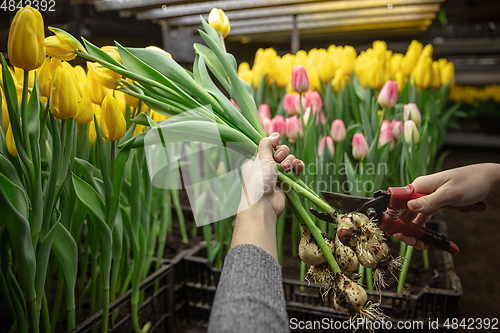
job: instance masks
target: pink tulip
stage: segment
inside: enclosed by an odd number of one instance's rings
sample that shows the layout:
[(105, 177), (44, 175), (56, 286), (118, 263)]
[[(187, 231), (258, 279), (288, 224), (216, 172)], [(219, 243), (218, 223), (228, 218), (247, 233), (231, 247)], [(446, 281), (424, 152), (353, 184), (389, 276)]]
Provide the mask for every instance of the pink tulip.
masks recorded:
[[(299, 115), (301, 114), (300, 99), (300, 95), (295, 95), (294, 100), (295, 114)], [(305, 110), (304, 108), (303, 110)]]
[(393, 120), (392, 123), (392, 134), (395, 139), (400, 139), (403, 132), (403, 122), (398, 120)]
[(283, 134), (285, 131), (285, 127), (286, 125), (284, 116), (278, 115), (271, 119), (272, 127), (272, 132), (277, 132), (281, 134)]
[(309, 82), (306, 69), (303, 66), (299, 65), (293, 68), (292, 73), (291, 84), (292, 90), (299, 93), (303, 93), (309, 90)]
[(266, 117), (267, 118), (261, 118), (261, 123), (264, 130), (264, 134), (265, 133), (267, 137), (268, 136), (273, 132), (273, 128), (272, 124), (271, 119)]
[(283, 109), (287, 112), (289, 116), (293, 116), (295, 114), (299, 114), (300, 112), (300, 108), (298, 111), (295, 101), (296, 96), (298, 99), (298, 95), (296, 95), (292, 93), (289, 93), (285, 95), (284, 100)]
[(390, 144), (390, 150), (391, 152), (394, 146), (394, 141), (392, 133), (392, 127), (391, 123), (387, 120), (384, 120), (382, 123), (381, 130), (379, 138), (378, 145), (379, 148), (383, 146), (388, 142), (392, 142)]
[(307, 91), (302, 98), (302, 105), (304, 110), (308, 108), (311, 104), (315, 106), (316, 110), (321, 110), (323, 105), (322, 102), (321, 97), (317, 91)]
[(404, 121), (412, 120), (416, 125), (416, 126), (420, 125), (421, 121), (421, 114), (416, 104), (414, 103), (409, 103), (404, 106), (403, 111)]
[(259, 117), (260, 119), (265, 118), (271, 118), (271, 112), (270, 108), (268, 104), (262, 104), (258, 107), (258, 111)]
[(332, 138), (336, 142), (342, 142), (346, 137), (347, 131), (346, 133), (346, 128), (344, 123), (342, 119), (337, 119), (333, 121), (330, 133)]
[(324, 125), (326, 121), (325, 116), (323, 112), (317, 112), (317, 111), (313, 104), (311, 104), (304, 112), (303, 118), (304, 122), (304, 125), (308, 125), (310, 117), (315, 115), (316, 119), (316, 124), (317, 126), (321, 120), (322, 125), (323, 123)]
[(231, 102), (237, 109), (241, 111), (241, 110), (233, 99), (230, 99)]
[(329, 136), (327, 136), (322, 138), (319, 145), (318, 154), (319, 157), (323, 157), (324, 152), (325, 148), (325, 141), (326, 143), (328, 151), (329, 149), (330, 158), (333, 158), (334, 154), (334, 144), (333, 139)]
[(299, 136), (303, 136), (303, 133), (302, 126), (297, 116), (296, 115), (294, 116), (286, 119), (285, 124), (285, 134), (288, 139), (290, 143), (294, 144), (297, 140)]
[(377, 100), (380, 106), (385, 107), (392, 107), (396, 104), (398, 96), (398, 86), (396, 82), (397, 81), (395, 81), (390, 80), (385, 83), (378, 96)]
[(327, 122), (326, 121), (325, 115), (323, 111), (320, 111), (317, 116), (316, 121), (316, 125), (318, 125), (318, 123), (320, 120), (323, 125)]
[(366, 157), (368, 153), (369, 147), (365, 138), (363, 134), (361, 133), (357, 133), (353, 135), (352, 146), (352, 153), (354, 158), (358, 160), (360, 160)]

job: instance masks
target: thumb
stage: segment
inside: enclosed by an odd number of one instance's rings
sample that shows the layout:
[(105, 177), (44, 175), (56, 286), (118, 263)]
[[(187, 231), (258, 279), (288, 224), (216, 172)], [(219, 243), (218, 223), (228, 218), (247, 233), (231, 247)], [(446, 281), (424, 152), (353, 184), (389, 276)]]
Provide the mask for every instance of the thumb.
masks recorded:
[(262, 139), (259, 144), (258, 154), (258, 158), (261, 160), (265, 161), (267, 159), (272, 159), (273, 148), (274, 148), (278, 145), (280, 137), (279, 133), (275, 132), (268, 137)]
[(442, 187), (436, 190), (435, 192), (417, 199), (411, 200), (407, 203), (408, 208), (414, 212), (422, 213), (433, 214), (437, 213), (443, 207), (447, 205), (454, 205), (454, 195), (450, 195), (449, 191)]

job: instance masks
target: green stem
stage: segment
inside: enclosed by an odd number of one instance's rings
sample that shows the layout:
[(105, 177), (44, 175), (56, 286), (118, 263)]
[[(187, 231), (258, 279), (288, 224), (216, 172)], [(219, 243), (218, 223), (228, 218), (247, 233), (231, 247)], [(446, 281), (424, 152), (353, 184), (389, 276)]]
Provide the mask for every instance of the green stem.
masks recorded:
[(27, 111), (28, 113), (27, 107), (28, 101), (29, 79), (29, 71), (24, 69), (24, 77), (22, 97), (21, 106), (21, 112), (22, 124), (22, 129), (24, 140), (25, 149), (27, 153), (28, 158), (32, 161), (32, 157), (30, 141), (28, 127), (28, 118)]
[(397, 292), (399, 295), (402, 291), (403, 287), (410, 264), (410, 260), (412, 255), (413, 247), (411, 246), (407, 246), (406, 253), (403, 265), (402, 271), (400, 272), (400, 276), (398, 284)]
[(180, 228), (182, 239), (184, 243), (188, 243), (189, 240), (188, 237), (185, 225), (185, 222), (183, 213), (179, 198), (179, 193), (177, 189), (171, 189), (171, 192), (173, 201), (176, 211)]
[(373, 290), (373, 284), (372, 269), (370, 268), (366, 268), (366, 272), (367, 284), (368, 290)]
[(47, 299), (45, 291), (44, 291), (43, 295), (42, 304), (42, 315), (44, 326), (44, 330), (46, 333), (51, 332), (51, 328), (50, 317), (49, 312)]
[(114, 260), (111, 279), (110, 296), (110, 300), (111, 302), (115, 300), (116, 296), (117, 287), (120, 268), (121, 258)]
[(43, 137), (44, 137), (43, 135), (46, 124), (48, 117), (50, 106), (50, 97), (47, 101), (43, 115), (40, 125), (40, 133), (39, 144), (41, 145)]
[(424, 265), (424, 269), (428, 270), (429, 269), (429, 265), (428, 250), (422, 250), (423, 261)]
[[(300, 276), (299, 280), (303, 282), (305, 281), (305, 278), (307, 266), (304, 262), (301, 261), (300, 272)], [(304, 286), (301, 286), (300, 290), (302, 291), (305, 290)]]
[[(314, 223), (305, 209), (301, 203), (299, 198), (296, 193), (292, 191), (288, 188), (289, 189), (284, 189), (287, 196), (295, 208), (297, 212), (303, 220), (306, 226), (310, 229), (311, 233), (319, 246), (323, 252), (328, 262), (334, 273), (342, 273), (339, 267), (323, 237), (319, 229)], [(292, 185), (288, 183), (286, 179), (282, 180), (282, 184)]]
[(363, 266), (360, 264), (358, 269), (358, 273), (359, 277), (358, 282), (361, 286), (362, 285), (364, 281), (365, 270), (364, 266)]
[(109, 303), (110, 291), (109, 287), (103, 287), (102, 290), (103, 291), (102, 296), (103, 297), (102, 302), (103, 306), (102, 325), (102, 333), (107, 333), (108, 331), (109, 311)]
[(405, 253), (406, 253), (406, 249), (407, 245), (403, 242), (400, 242), (400, 246), (399, 255), (400, 257), (404, 257)]
[(305, 189), (301, 186), (292, 180), (286, 175), (283, 173), (279, 172), (278, 175), (280, 181), (289, 185), (294, 191), (303, 196), (313, 203), (321, 210), (331, 215), (336, 211), (323, 200), (316, 195)]
[[(97, 284), (97, 275), (98, 277), (97, 270), (98, 265), (97, 260), (97, 254), (94, 254), (94, 251), (92, 251), (92, 255), (91, 276), (91, 284), (90, 303), (90, 307), (91, 313), (95, 313), (97, 310), (96, 304)], [(98, 250), (96, 249), (92, 249), (96, 251)]]
[(54, 307), (52, 312), (51, 321), (51, 333), (55, 333), (56, 327), (58, 320), (61, 303), (63, 294), (64, 280), (61, 273), (58, 278), (57, 285), (55, 300)]

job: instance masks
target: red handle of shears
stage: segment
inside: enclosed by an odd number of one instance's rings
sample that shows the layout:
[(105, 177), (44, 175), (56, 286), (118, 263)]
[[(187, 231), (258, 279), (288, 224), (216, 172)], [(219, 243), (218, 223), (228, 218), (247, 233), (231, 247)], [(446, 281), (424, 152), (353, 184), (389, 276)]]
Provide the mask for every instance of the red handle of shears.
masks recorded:
[[(437, 247), (452, 254), (458, 253), (458, 247), (443, 235), (432, 230), (417, 225), (412, 222), (419, 213), (412, 212), (407, 206), (407, 202), (427, 195), (428, 194), (416, 193), (413, 185), (410, 184), (405, 187), (394, 187), (387, 189), (391, 194), (391, 198), (388, 206), (389, 210), (400, 211), (397, 219), (390, 217), (388, 213), (385, 213), (381, 224), (379, 225), (380, 229), (390, 234), (399, 233), (419, 239), (426, 243)], [(465, 213), (472, 212), (482, 212), (487, 208), (483, 201), (467, 206), (445, 206), (446, 209), (455, 209)]]
[[(413, 185), (411, 183), (405, 187), (391, 187), (387, 190), (392, 194), (388, 208), (395, 210), (403, 210), (407, 209), (407, 202), (411, 200), (416, 199), (427, 195), (429, 194), (416, 193)], [(474, 204), (466, 206), (446, 206), (442, 208), (449, 209), (454, 209), (464, 213), (473, 212), (482, 212), (487, 208), (484, 202), (481, 201)]]

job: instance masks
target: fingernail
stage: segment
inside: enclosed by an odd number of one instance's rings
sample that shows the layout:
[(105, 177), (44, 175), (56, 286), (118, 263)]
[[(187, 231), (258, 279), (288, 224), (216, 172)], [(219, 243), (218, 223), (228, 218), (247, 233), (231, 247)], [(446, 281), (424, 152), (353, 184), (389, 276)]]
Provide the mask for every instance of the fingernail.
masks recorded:
[(291, 167), (292, 163), (290, 160), (285, 161), (282, 165), (282, 168), (285, 170), (289, 169)]
[(278, 132), (274, 132), (269, 136), (274, 137), (276, 137), (280, 135)]
[(411, 207), (412, 208), (416, 210), (420, 209), (424, 206), (423, 205), (420, 200), (416, 199), (418, 200), (413, 200), (409, 202), (409, 203)]
[(278, 160), (282, 160), (284, 158), (285, 152), (281, 150), (280, 150), (276, 152), (275, 155), (275, 159)]

